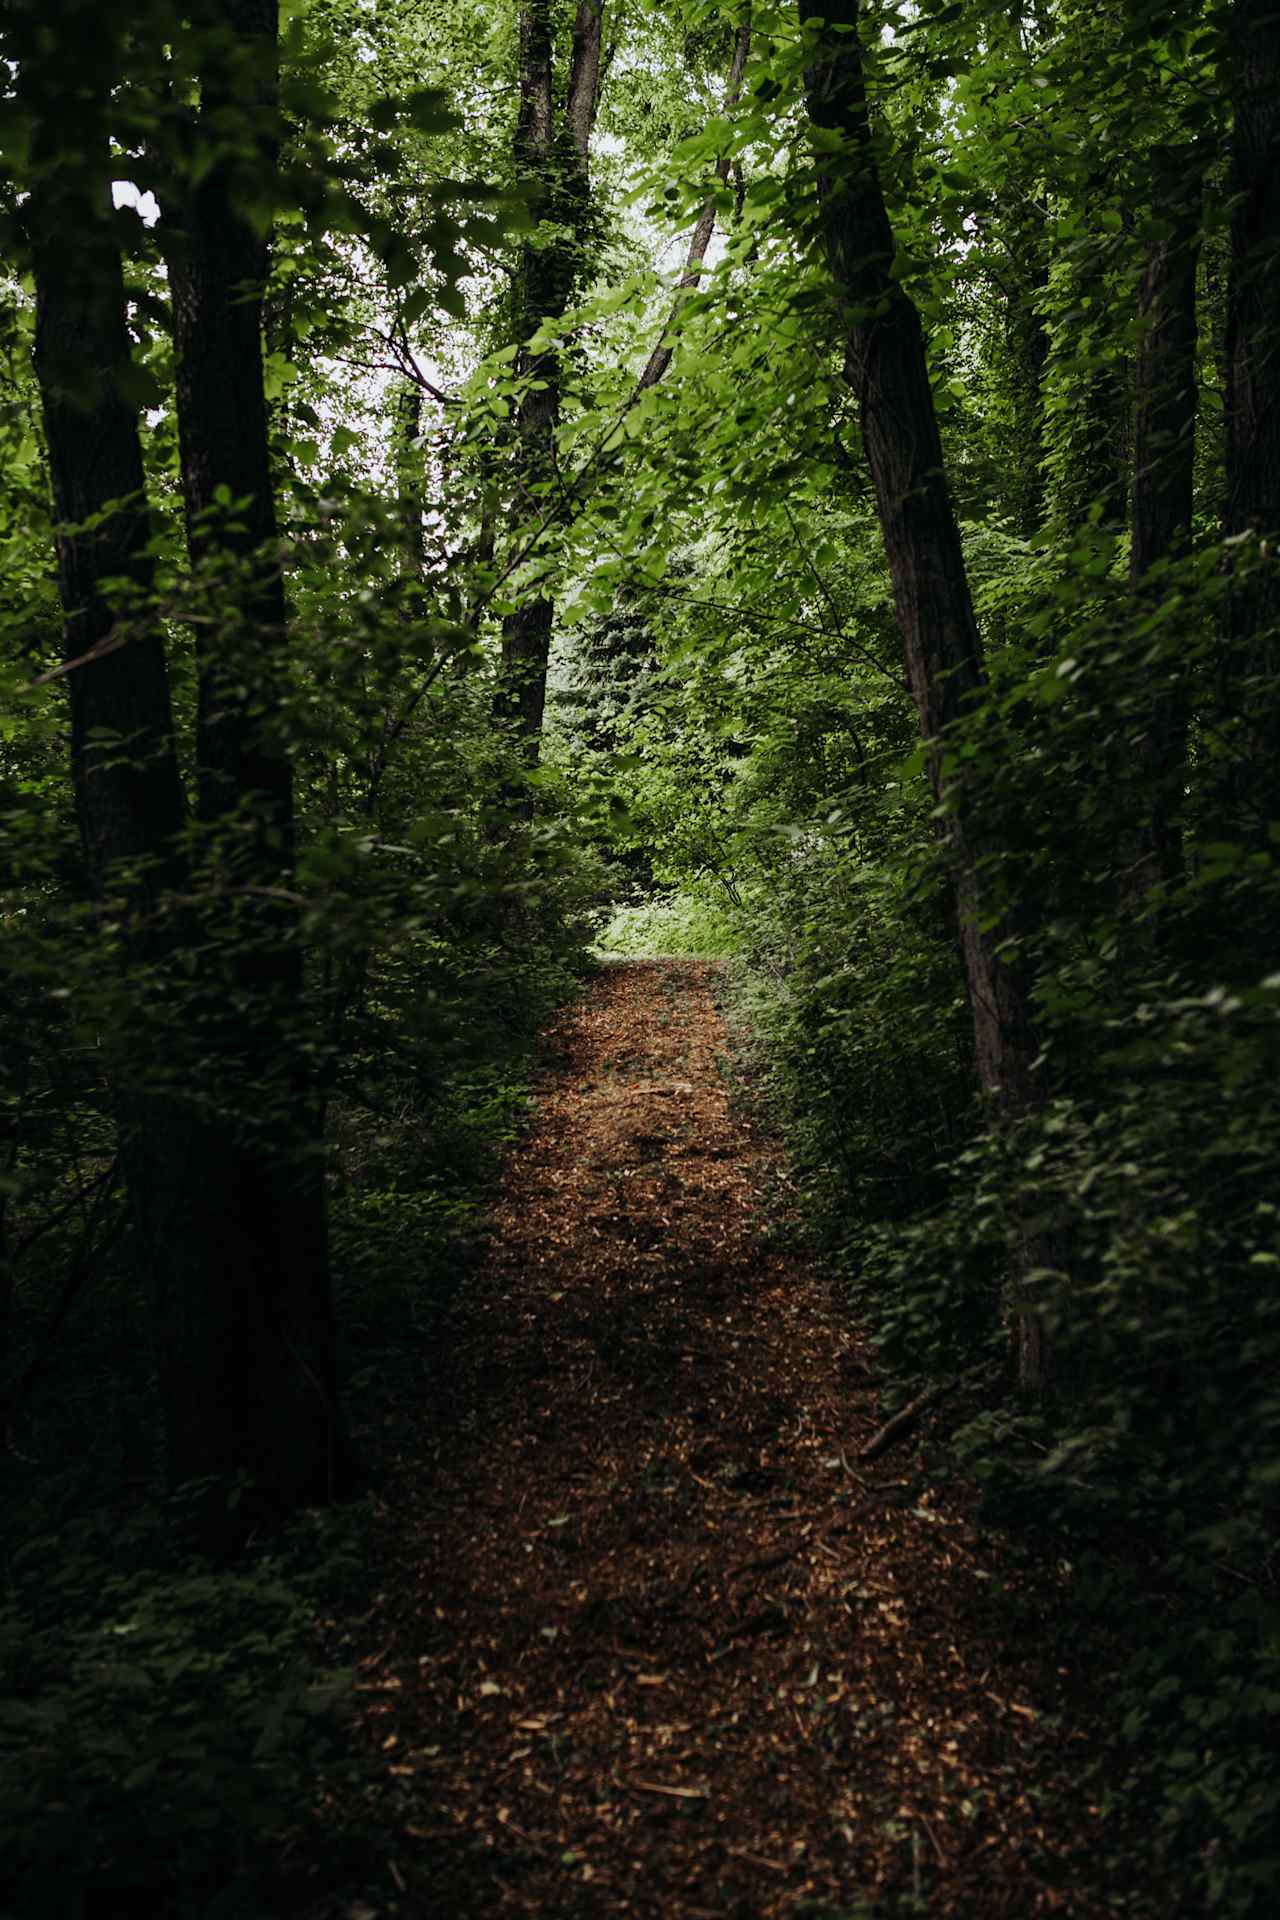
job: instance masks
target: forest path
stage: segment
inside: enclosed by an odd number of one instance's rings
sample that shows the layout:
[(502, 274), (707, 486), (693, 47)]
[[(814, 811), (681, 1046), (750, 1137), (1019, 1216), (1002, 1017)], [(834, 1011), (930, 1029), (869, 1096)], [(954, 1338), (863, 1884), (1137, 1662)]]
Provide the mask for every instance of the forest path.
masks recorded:
[(463, 1284), (452, 1311), (438, 1400), (386, 1506), (384, 1566), (361, 1693), (398, 1836), (382, 1910), (472, 1920), (502, 1915), (853, 1919), (861, 1913), (986, 1916), (1099, 1911), (1077, 1890), (1064, 1895), (1066, 1841), (1044, 1835), (1030, 1795), (1074, 1764), (1045, 1722), (1055, 1681), (1038, 1623), (990, 1581), (989, 1553), (966, 1511), (930, 1490), (908, 1444), (864, 1470), (855, 1456), (876, 1425), (874, 1377), (828, 1283), (779, 1227), (771, 1198), (784, 1171), (779, 1151), (732, 1104), (718, 1063), (727, 1046), (712, 962), (676, 960), (614, 964), (562, 1019), (530, 1132), (513, 1153), (485, 1264)]

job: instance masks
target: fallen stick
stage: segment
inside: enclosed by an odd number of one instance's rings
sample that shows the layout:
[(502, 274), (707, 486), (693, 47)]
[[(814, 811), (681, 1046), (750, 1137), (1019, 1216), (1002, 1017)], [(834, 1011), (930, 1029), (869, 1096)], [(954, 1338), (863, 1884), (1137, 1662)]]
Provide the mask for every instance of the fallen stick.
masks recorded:
[(915, 1397), (888, 1420), (858, 1452), (859, 1462), (869, 1462), (879, 1457), (913, 1429), (925, 1411), (947, 1397), (959, 1384), (962, 1376), (957, 1376), (946, 1382), (934, 1384)]
[(739, 1623), (732, 1629), (724, 1642), (707, 1656), (709, 1661), (714, 1662), (731, 1652), (740, 1641), (767, 1632), (773, 1633), (785, 1631), (788, 1625), (788, 1616), (783, 1606), (771, 1606), (765, 1608)]
[(681, 1799), (703, 1799), (711, 1797), (708, 1788), (689, 1788), (673, 1786), (637, 1780), (633, 1780), (629, 1783), (633, 1789)]
[(773, 1570), (784, 1565), (799, 1554), (806, 1542), (802, 1542), (787, 1548), (775, 1551), (732, 1567), (728, 1571), (728, 1578), (734, 1578), (747, 1573), (764, 1572)]
[(764, 1867), (774, 1872), (785, 1873), (787, 1869), (786, 1863), (772, 1860), (744, 1849), (729, 1847), (725, 1850), (730, 1856), (742, 1859), (754, 1865)]

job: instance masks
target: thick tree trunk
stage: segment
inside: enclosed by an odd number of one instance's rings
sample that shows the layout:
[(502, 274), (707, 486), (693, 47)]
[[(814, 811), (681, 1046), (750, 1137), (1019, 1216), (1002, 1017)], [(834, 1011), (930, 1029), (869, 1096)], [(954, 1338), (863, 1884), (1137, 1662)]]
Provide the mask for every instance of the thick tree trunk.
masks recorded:
[[(75, 146), (59, 120), (56, 153), (34, 155), (37, 170), (25, 211), (36, 285), (35, 357), (51, 469), (71, 717), (71, 764), (77, 814), (89, 883), (96, 898), (118, 893), (130, 908), (147, 914), (183, 871), (177, 843), (185, 809), (175, 756), (164, 646), (147, 603), (153, 572), (145, 548), (151, 535), (135, 406), (120, 389), (130, 363), (120, 254), (114, 231), (106, 124), (83, 119)], [(125, 594), (107, 597), (102, 581), (127, 582)], [(134, 920), (132, 940), (145, 944), (152, 930)]]
[[(184, 809), (173, 744), (164, 652), (144, 598), (150, 589), (149, 529), (136, 411), (120, 386), (129, 361), (120, 257), (112, 225), (105, 112), (107, 67), (97, 117), (82, 99), (72, 141), (59, 82), (55, 99), (40, 101), (41, 62), (24, 65), (23, 90), (50, 113), (49, 151), (35, 151), (26, 214), (37, 287), (36, 357), (53, 479), (71, 705), (73, 778), (88, 877), (104, 912), (119, 922), (134, 967), (159, 965), (177, 929), (157, 916), (167, 893), (185, 876), (180, 843)], [(170, 1479), (250, 1472), (271, 1512), (326, 1494), (331, 1484), (335, 1437), (318, 1161), (273, 1163), (245, 1145), (224, 1113), (235, 1082), (249, 1102), (262, 1100), (271, 1065), (257, 1051), (271, 1036), (251, 1014), (239, 1028), (240, 988), (261, 985), (252, 960), (236, 983), (218, 979), (195, 990), (203, 1040), (216, 1035), (218, 1085), (174, 1088), (166, 1082), (166, 1063), (132, 1056), (127, 1037), (113, 1049), (122, 1063), (116, 1094), (131, 1202), (156, 1290)], [(210, 749), (220, 778), (204, 783), (206, 818), (227, 791), (225, 751), (235, 720)], [(210, 1535), (223, 1540), (240, 1527), (217, 1506), (208, 1516)], [(125, 581), (139, 605), (120, 605), (102, 591), (104, 579)], [(219, 724), (216, 706), (206, 701), (202, 714), (206, 736)]]
[(276, 0), (224, 0), (203, 10), (198, 29), (206, 35), (199, 127), (223, 148), (217, 161), (186, 193), (170, 249), (183, 490), (192, 558), (216, 577), (220, 620), (199, 640), (198, 758), (199, 810), (210, 848), (205, 897), (213, 946), (227, 956), (202, 1012), (210, 1116), (192, 1146), (202, 1170), (190, 1233), (197, 1250), (169, 1290), (162, 1319), (172, 1478), (249, 1473), (265, 1505), (279, 1512), (332, 1495), (340, 1450), (318, 1102), (305, 1067), (299, 1024), (303, 974), (292, 879), (294, 819), (291, 763), (278, 731), (278, 692), (286, 618), (269, 461), (262, 365), (262, 310), (268, 246), (251, 214), (270, 202), (275, 162)]
[[(1135, 362), (1134, 461), (1130, 582), (1139, 597), (1152, 568), (1185, 552), (1191, 533), (1197, 398), (1196, 371), (1196, 283), (1201, 224), (1202, 162), (1194, 148), (1163, 148), (1154, 157), (1154, 206), (1167, 226), (1164, 235), (1150, 243), (1139, 294), (1139, 331)], [(1137, 771), (1143, 803), (1151, 806), (1150, 818), (1141, 829), (1128, 892), (1138, 894), (1160, 878), (1173, 879), (1181, 869), (1181, 803), (1185, 777), (1188, 724), (1187, 692), (1172, 673), (1152, 693), (1150, 723), (1140, 742)]]
[[(1010, 1120), (1030, 1110), (1038, 1096), (1030, 1069), (1036, 1052), (1023, 983), (999, 951), (1008, 927), (984, 927), (978, 870), (980, 850), (971, 838), (961, 780), (946, 758), (947, 734), (984, 683), (980, 644), (957, 526), (948, 490), (919, 313), (891, 271), (896, 247), (874, 161), (857, 29), (858, 0), (826, 0), (824, 24), (816, 32), (807, 80), (810, 119), (824, 137), (820, 146), (818, 188), (826, 250), (847, 333), (846, 377), (855, 391), (903, 642), (908, 682), (916, 704), (933, 791), (945, 814), (980, 1083), (1001, 1115)], [(1030, 1301), (1019, 1303), (1019, 1371), (1024, 1386), (1043, 1386), (1048, 1366), (1045, 1330)], [(811, 18), (807, 0), (800, 0), (800, 23)]]
[[(292, 778), (289, 760), (271, 734), (273, 658), (284, 642), (285, 608), (282, 574), (272, 547), (277, 538), (262, 367), (263, 294), (268, 264), (268, 243), (246, 212), (261, 208), (274, 161), (276, 0), (223, 0), (204, 9), (200, 26), (213, 50), (203, 77), (200, 130), (236, 145), (185, 194), (167, 249), (173, 301), (182, 482), (190, 549), (196, 561), (220, 555), (236, 563), (246, 578), (230, 584), (237, 614), (200, 647), (199, 659), (199, 811), (202, 819), (216, 822), (251, 799), (252, 857), (264, 880), (277, 877), (292, 855)], [(225, 507), (215, 496), (227, 489)]]
[[(566, 96), (558, 112), (555, 96), (552, 9), (548, 0), (525, 0), (520, 19), (520, 102), (515, 141), (515, 165), (536, 219), (563, 228), (562, 237), (521, 248), (516, 291), (517, 375), (528, 382), (515, 414), (517, 525), (529, 525), (546, 512), (557, 481), (555, 444), (561, 405), (561, 358), (555, 346), (533, 353), (525, 343), (543, 323), (558, 320), (566, 310), (581, 268), (590, 205), (589, 143), (599, 98), (603, 12), (602, 0), (580, 0), (575, 17)], [(495, 706), (498, 717), (512, 728), (527, 763), (534, 766), (539, 756), (554, 608), (550, 598), (528, 587), (520, 604), (504, 621), (501, 671)]]
[(1260, 558), (1257, 543), (1240, 555), (1232, 588), (1229, 619), (1231, 705), (1242, 732), (1242, 755), (1231, 779), (1234, 818), (1223, 825), (1265, 837), (1268, 822), (1280, 819), (1280, 570), (1273, 545), (1280, 530), (1280, 10), (1272, 0), (1235, 0), (1228, 22), (1229, 80), (1234, 115), (1232, 252), (1227, 317), (1227, 494), (1224, 530), (1229, 539), (1262, 542), (1270, 549)]
[[(114, 224), (107, 120), (110, 79), (118, 49), (104, 21), (89, 65), (99, 90), (81, 89), (68, 115), (62, 64), (48, 60), (31, 12), (11, 16), (5, 52), (17, 61), (19, 95), (34, 127), (25, 217), (36, 290), (35, 357), (52, 482), (71, 725), (71, 772), (88, 885), (137, 985), (156, 977), (176, 929), (167, 898), (186, 878), (181, 839), (185, 807), (175, 753), (164, 647), (148, 600), (153, 576), (146, 549), (150, 534), (136, 407), (126, 386), (130, 365), (121, 259)], [(157, 1299), (172, 1290), (172, 1250), (187, 1230), (171, 1231), (173, 1218), (185, 1214), (179, 1167), (190, 1128), (184, 1109), (165, 1084), (133, 1019), (124, 1016), (110, 1042), (121, 1153), (146, 1276)]]

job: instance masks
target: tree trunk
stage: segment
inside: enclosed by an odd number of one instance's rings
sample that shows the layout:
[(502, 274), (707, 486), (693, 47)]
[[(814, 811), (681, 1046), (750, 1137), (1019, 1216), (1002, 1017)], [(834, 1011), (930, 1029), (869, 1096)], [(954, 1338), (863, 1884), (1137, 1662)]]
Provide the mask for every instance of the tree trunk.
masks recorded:
[[(919, 313), (892, 273), (895, 243), (874, 160), (857, 29), (858, 0), (827, 0), (824, 23), (816, 31), (807, 78), (809, 118), (823, 136), (818, 155), (818, 190), (827, 256), (843, 313), (847, 345), (845, 375), (855, 391), (903, 642), (908, 682), (915, 701), (934, 795), (941, 806), (949, 846), (980, 1083), (1003, 1119), (1027, 1113), (1038, 1099), (1030, 1068), (1036, 1052), (1024, 985), (998, 950), (1010, 929), (984, 926), (978, 870), (980, 850), (971, 839), (961, 778), (946, 758), (946, 735), (984, 683), (980, 644), (956, 522), (946, 480)], [(1031, 1302), (1022, 1299), (1018, 1307), (1020, 1379), (1030, 1389), (1043, 1387), (1049, 1369), (1045, 1329)], [(800, 25), (812, 16), (800, 0)]]
[[(516, 171), (536, 220), (564, 229), (559, 238), (521, 248), (516, 291), (517, 375), (528, 382), (515, 413), (517, 529), (546, 514), (557, 481), (555, 444), (561, 406), (561, 357), (553, 345), (532, 353), (526, 343), (544, 323), (557, 321), (566, 310), (581, 269), (589, 215), (589, 142), (600, 94), (602, 0), (579, 0), (574, 24), (567, 93), (558, 112), (554, 86), (554, 42), (550, 0), (525, 0), (520, 19), (520, 101), (515, 140)], [(498, 717), (511, 726), (527, 764), (535, 766), (539, 756), (554, 608), (552, 600), (532, 587), (504, 622), (501, 673), (495, 706)]]
[[(676, 287), (674, 300), (662, 337), (654, 348), (640, 378), (639, 389), (644, 390), (658, 384), (669, 366), (674, 350), (668, 337), (678, 318), (685, 299), (697, 287), (715, 225), (716, 193), (714, 188), (706, 197), (688, 247), (685, 269)], [(752, 31), (748, 19), (738, 29), (725, 97), (725, 110), (730, 112), (739, 102)], [(731, 158), (726, 153), (717, 160), (715, 175), (719, 187), (729, 179)]]
[[(146, 943), (154, 931), (146, 918), (183, 870), (178, 841), (185, 809), (175, 754), (165, 655), (147, 599), (151, 589), (150, 528), (135, 405), (121, 388), (131, 368), (120, 254), (113, 227), (104, 93), (69, 127), (53, 98), (37, 101), (54, 123), (33, 152), (32, 187), (25, 211), (36, 285), (35, 355), (53, 488), (60, 595), (65, 613), (64, 644), (71, 717), (71, 764), (76, 810), (90, 889), (100, 902), (110, 891), (135, 914), (131, 938)], [(45, 78), (37, 63), (23, 63), (23, 91), (36, 92)], [(101, 583), (109, 579), (127, 583), (124, 594), (109, 597)]]
[[(94, 63), (97, 91), (79, 90), (74, 117), (67, 114), (62, 66), (48, 59), (30, 12), (14, 11), (3, 51), (16, 62), (18, 94), (32, 125), (25, 221), (36, 289), (35, 359), (51, 473), (71, 726), (71, 774), (87, 882), (103, 923), (113, 924), (132, 983), (154, 989), (176, 928), (167, 897), (186, 878), (181, 839), (186, 808), (175, 754), (165, 654), (151, 604), (150, 531), (127, 330), (122, 267), (111, 200), (108, 101), (117, 48), (106, 21), (99, 21)], [(165, 1231), (165, 1217), (186, 1212), (174, 1182), (189, 1127), (131, 1014), (146, 1002), (130, 1002), (111, 1038), (111, 1069), (121, 1152), (147, 1280), (157, 1300), (173, 1288), (173, 1233)]]
[(1124, 530), (1128, 505), (1129, 459), (1127, 444), (1130, 372), (1125, 348), (1111, 321), (1119, 309), (1108, 257), (1109, 249), (1102, 217), (1114, 204), (1110, 180), (1098, 174), (1083, 185), (1082, 211), (1089, 229), (1088, 237), (1075, 239), (1057, 273), (1066, 280), (1069, 291), (1059, 296), (1070, 307), (1071, 319), (1060, 319), (1046, 370), (1046, 386), (1058, 414), (1051, 459), (1051, 516), (1058, 538), (1068, 540), (1095, 517), (1102, 528), (1114, 533)]
[(422, 430), (422, 391), (416, 382), (406, 380), (395, 391), (393, 425), (393, 450), (396, 478), (396, 505), (401, 534), (400, 573), (403, 579), (422, 582), (426, 569), (426, 550), (424, 541), (422, 463), (419, 442)]
[[(1135, 361), (1134, 461), (1130, 582), (1139, 597), (1151, 568), (1186, 551), (1191, 532), (1197, 397), (1196, 370), (1196, 283), (1201, 224), (1202, 162), (1194, 148), (1161, 148), (1154, 157), (1154, 207), (1168, 230), (1149, 244), (1139, 295), (1139, 330)], [(1128, 892), (1138, 895), (1159, 878), (1174, 879), (1181, 868), (1181, 804), (1185, 775), (1188, 725), (1187, 689), (1176, 679), (1176, 663), (1171, 662), (1163, 683), (1153, 691), (1149, 725), (1140, 744), (1136, 767), (1142, 804), (1151, 806), (1150, 817), (1141, 830)]]
[(201, 1172), (187, 1227), (193, 1254), (165, 1300), (161, 1327), (173, 1479), (246, 1473), (271, 1511), (283, 1512), (331, 1496), (341, 1455), (318, 1100), (305, 1066), (299, 1022), (304, 973), (292, 880), (294, 827), (292, 769), (279, 729), (278, 682), (287, 635), (269, 458), (262, 363), (262, 310), (269, 248), (254, 215), (271, 202), (275, 166), (277, 11), (275, 0), (222, 0), (199, 17), (205, 40), (198, 130), (222, 149), (214, 165), (187, 188), (170, 244), (182, 482), (192, 560), (209, 571), (221, 617), (199, 640), (197, 746), (200, 815), (209, 850), (205, 871), (209, 942), (222, 969), (201, 1011), (208, 1116), (192, 1145)]
[(284, 643), (284, 585), (273, 546), (277, 539), (262, 365), (263, 294), (268, 264), (268, 243), (246, 213), (267, 195), (274, 162), (276, 0), (220, 0), (200, 16), (212, 55), (205, 64), (198, 133), (237, 143), (183, 197), (178, 220), (168, 228), (168, 257), (174, 316), (179, 437), (189, 546), (194, 561), (223, 557), (236, 616), (199, 650), (198, 740), (200, 817), (211, 823), (244, 806), (252, 827), (251, 860), (264, 880), (278, 878), (292, 852), (292, 778), (289, 760), (272, 736), (274, 656)]
[(1006, 376), (1013, 420), (1004, 493), (1018, 531), (1027, 539), (1036, 535), (1044, 515), (1045, 497), (1044, 377), (1049, 355), (1049, 334), (1040, 303), (1048, 285), (1048, 260), (1044, 210), (1039, 204), (1011, 209), (1006, 220), (1008, 270), (1012, 278), (1004, 314), (1004, 338), (1008, 358)]
[[(301, 983), (294, 946), (287, 958), (252, 956), (231, 980), (204, 981), (194, 992), (201, 1056), (217, 1040), (216, 1086), (172, 1087), (171, 1068), (120, 1044), (116, 1096), (130, 1197), (155, 1287), (170, 1480), (248, 1472), (261, 1494), (231, 1523), (216, 1500), (205, 1520), (209, 1535), (225, 1541), (265, 1509), (277, 1513), (330, 1490), (336, 1450), (319, 1160), (263, 1156), (225, 1116), (237, 1094), (255, 1110), (272, 1069), (273, 1024), (244, 1011), (245, 988)], [(19, 60), (26, 105), (50, 123), (47, 141), (37, 136), (25, 213), (37, 286), (36, 356), (54, 489), (72, 721), (73, 781), (89, 882), (102, 907), (121, 924), (131, 965), (152, 967), (162, 960), (177, 928), (158, 911), (186, 870), (179, 846), (184, 808), (174, 749), (163, 646), (149, 610), (149, 527), (135, 407), (124, 384), (129, 365), (121, 264), (112, 221), (106, 115), (110, 62), (103, 57), (101, 95), (68, 123), (61, 87), (37, 59)], [(222, 725), (228, 697), (208, 662), (201, 714), (204, 818), (211, 819), (245, 776), (228, 744), (250, 732), (240, 713)], [(243, 471), (222, 472), (186, 411), (184, 477), (206, 473), (246, 492)], [(227, 397), (264, 431), (259, 367), (258, 408), (241, 380)], [(198, 481), (188, 486), (188, 507), (201, 546), (208, 545)], [(117, 603), (102, 590), (104, 579), (125, 581), (138, 606)], [(273, 826), (284, 827), (278, 778), (267, 800)], [(265, 589), (255, 580), (249, 604), (259, 606)]]
[[(601, 79), (600, 42), (603, 6), (583, 4), (578, 8), (564, 125), (557, 128), (552, 81), (552, 38), (546, 0), (533, 0), (522, 15), (520, 112), (515, 153), (535, 211), (554, 209), (553, 192), (561, 195), (561, 222), (571, 229), (568, 238), (549, 248), (526, 248), (522, 254), (517, 297), (517, 331), (527, 332), (544, 318), (559, 318), (567, 306), (580, 265), (589, 199), (588, 150)], [(547, 671), (554, 624), (554, 605), (547, 596), (531, 593), (504, 622), (502, 671), (494, 710), (513, 728), (528, 764), (537, 764), (544, 713)], [(529, 514), (544, 515), (556, 483), (555, 442), (561, 403), (559, 355), (551, 348), (534, 357), (521, 348), (516, 370), (544, 384), (525, 393), (515, 417), (519, 485)], [(667, 337), (688, 294), (697, 287), (714, 227), (715, 193), (707, 197), (690, 241), (685, 266), (665, 328), (637, 383), (637, 394), (656, 384), (667, 371), (674, 353)], [(738, 101), (750, 43), (749, 24), (738, 29), (726, 93), (727, 107)], [(728, 178), (729, 162), (722, 158), (715, 171), (720, 182)]]
[(1225, 535), (1250, 546), (1238, 556), (1229, 610), (1229, 701), (1242, 732), (1240, 761), (1228, 781), (1234, 788), (1229, 827), (1265, 838), (1268, 823), (1280, 818), (1280, 574), (1273, 543), (1280, 530), (1280, 11), (1272, 0), (1234, 0), (1228, 26), (1229, 81), (1234, 115), (1232, 255), (1228, 293), (1226, 422), (1227, 435)]

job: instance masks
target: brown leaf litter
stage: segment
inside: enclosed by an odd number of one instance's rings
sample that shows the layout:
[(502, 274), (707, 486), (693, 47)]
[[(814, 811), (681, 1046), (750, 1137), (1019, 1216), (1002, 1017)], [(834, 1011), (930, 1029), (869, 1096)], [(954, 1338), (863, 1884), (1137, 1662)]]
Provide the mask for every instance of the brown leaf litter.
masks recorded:
[(853, 1920), (861, 1912), (988, 1917), (1108, 1913), (1077, 1881), (1090, 1813), (1081, 1803), (1069, 1835), (1040, 1810), (1079, 1769), (1087, 1735), (1054, 1722), (1070, 1678), (1034, 1645), (1010, 1644), (986, 1541), (962, 1495), (930, 1486), (908, 1441), (864, 1469), (856, 1455), (878, 1426), (874, 1372), (827, 1278), (777, 1219), (786, 1162), (728, 1097), (714, 963), (671, 959), (609, 967), (551, 1036), (558, 1053), (527, 1136), (513, 1152), (484, 1267), (465, 1281), (452, 1311), (441, 1390), (386, 1499), (381, 1577), (360, 1695), (394, 1843), (372, 1912), (487, 1920), (502, 1916)]

